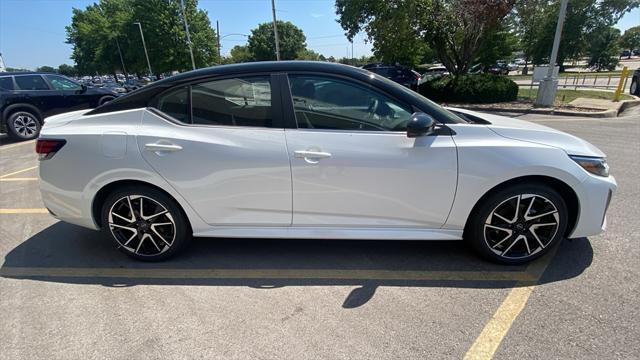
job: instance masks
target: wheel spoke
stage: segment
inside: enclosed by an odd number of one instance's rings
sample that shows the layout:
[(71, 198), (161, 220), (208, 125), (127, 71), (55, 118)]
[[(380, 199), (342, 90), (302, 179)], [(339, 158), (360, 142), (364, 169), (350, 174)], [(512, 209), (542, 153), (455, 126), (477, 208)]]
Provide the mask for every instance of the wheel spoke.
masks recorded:
[(158, 245), (153, 238), (154, 237), (150, 234), (144, 234), (147, 235), (149, 239), (158, 251), (159, 252), (161, 252), (162, 251)]
[(136, 255), (139, 251), (146, 237), (145, 235), (147, 234), (143, 234), (140, 240), (136, 249), (135, 250)]
[(111, 214), (119, 218), (128, 222), (129, 223), (134, 223), (135, 221), (135, 219), (130, 219), (122, 216), (114, 212), (114, 213)]
[(169, 211), (165, 210), (163, 210), (153, 215), (147, 217), (141, 216), (144, 220), (149, 220), (161, 215), (165, 214)]
[(130, 196), (127, 196), (126, 198), (128, 203), (129, 209), (131, 216), (132, 222), (135, 222), (136, 218), (135, 213), (133, 209), (133, 205), (132, 205)]
[(555, 209), (541, 214), (537, 214), (533, 216), (531, 216), (525, 215), (524, 218), (527, 222), (528, 221), (536, 219), (549, 215), (557, 213), (557, 210)]
[(502, 255), (505, 255), (508, 251), (512, 249), (515, 244), (522, 238), (525, 236), (521, 235), (517, 237), (502, 253)]
[(510, 238), (512, 237), (512, 233), (509, 233), (509, 234), (497, 243), (491, 247), (494, 249), (499, 246), (504, 242)]
[(527, 251), (528, 254), (531, 254), (531, 250), (528, 242), (528, 239), (525, 235), (524, 237), (524, 241)]
[(137, 234), (137, 229), (136, 232), (122, 245), (126, 247), (133, 239), (137, 237), (138, 233)]
[(529, 231), (533, 236), (535, 239), (539, 244), (542, 249), (545, 247), (545, 246), (540, 239), (536, 233), (535, 230), (534, 226), (532, 226), (529, 230)]
[(167, 246), (171, 246), (171, 244), (167, 241), (166, 240), (155, 228), (155, 224), (151, 226), (151, 229)]
[(124, 225), (120, 225), (113, 223), (108, 224), (113, 227), (120, 228), (120, 229), (124, 229), (136, 232), (137, 234), (137, 229), (132, 227), (122, 226)]

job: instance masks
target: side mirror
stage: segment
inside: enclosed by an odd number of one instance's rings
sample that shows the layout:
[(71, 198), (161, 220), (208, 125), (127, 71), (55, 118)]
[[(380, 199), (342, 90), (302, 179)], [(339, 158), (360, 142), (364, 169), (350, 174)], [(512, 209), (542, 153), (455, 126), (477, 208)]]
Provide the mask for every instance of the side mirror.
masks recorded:
[(435, 122), (432, 117), (424, 113), (420, 112), (415, 112), (411, 117), (407, 125), (407, 138), (414, 138), (429, 135), (433, 133), (435, 128)]

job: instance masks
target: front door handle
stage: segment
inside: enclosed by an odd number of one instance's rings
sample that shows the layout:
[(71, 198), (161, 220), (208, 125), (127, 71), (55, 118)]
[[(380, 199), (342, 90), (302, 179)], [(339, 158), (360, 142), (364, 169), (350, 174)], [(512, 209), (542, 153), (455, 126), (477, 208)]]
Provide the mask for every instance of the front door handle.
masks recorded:
[(171, 144), (170, 144), (148, 143), (150, 144), (145, 144), (145, 149), (149, 151), (152, 151), (157, 153), (162, 152), (173, 152), (177, 151), (182, 150), (182, 147), (178, 145), (172, 144)]
[(304, 150), (297, 150), (299, 151), (294, 151), (294, 156), (297, 158), (304, 158), (304, 159), (307, 163), (316, 164), (318, 163), (320, 159), (329, 158), (333, 155), (332, 154), (327, 152), (318, 151)]

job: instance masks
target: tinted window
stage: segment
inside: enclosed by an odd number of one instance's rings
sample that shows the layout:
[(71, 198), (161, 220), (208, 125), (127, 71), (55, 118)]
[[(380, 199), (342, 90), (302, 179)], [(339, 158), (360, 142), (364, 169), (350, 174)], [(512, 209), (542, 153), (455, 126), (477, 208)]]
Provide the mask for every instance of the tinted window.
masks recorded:
[(404, 131), (411, 114), (410, 108), (372, 89), (352, 82), (339, 79), (312, 76), (292, 75), (290, 79), (291, 90), (297, 122), (299, 128), (351, 130)]
[(14, 88), (13, 81), (12, 77), (0, 77), (0, 88), (2, 89), (9, 90), (13, 90)]
[(49, 90), (48, 86), (44, 80), (40, 75), (22, 75), (20, 76), (15, 76), (15, 80), (19, 89), (22, 90)]
[(51, 84), (54, 89), (59, 90), (77, 90), (82, 89), (80, 85), (64, 77), (55, 75), (45, 75)]
[(237, 78), (219, 80), (193, 85), (191, 93), (193, 123), (207, 125), (246, 126), (265, 127), (271, 127), (273, 122), (271, 107), (271, 89), (268, 75), (263, 77)]
[(188, 106), (188, 87), (182, 87), (170, 91), (161, 95), (157, 104), (157, 108), (163, 112), (178, 120), (190, 124)]

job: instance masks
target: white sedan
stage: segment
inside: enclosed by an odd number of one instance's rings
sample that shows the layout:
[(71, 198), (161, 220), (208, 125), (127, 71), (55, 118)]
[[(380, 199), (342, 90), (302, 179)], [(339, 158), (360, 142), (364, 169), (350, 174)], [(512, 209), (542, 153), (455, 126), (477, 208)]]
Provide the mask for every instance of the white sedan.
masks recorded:
[(481, 256), (502, 263), (523, 263), (540, 256), (564, 239), (598, 234), (605, 228), (605, 213), (617, 184), (610, 174), (604, 153), (585, 141), (541, 125), (457, 109), (446, 110), (416, 93), (363, 69), (327, 63), (294, 61), (219, 66), (176, 75), (119, 98), (94, 110), (69, 113), (47, 118), (36, 147), (40, 158), (40, 182), (43, 201), (53, 216), (64, 221), (104, 232), (125, 253), (140, 260), (162, 260), (184, 248), (192, 237), (328, 239), (431, 240), (466, 240)]

